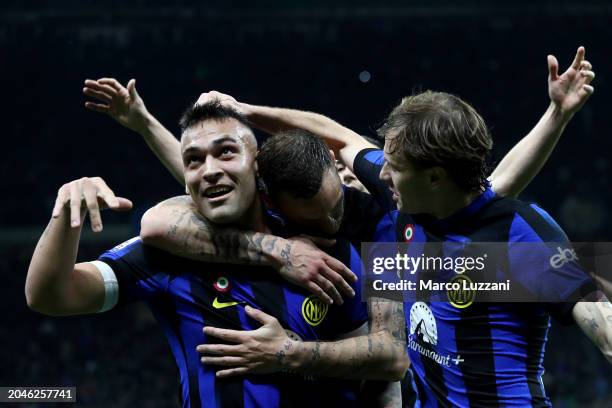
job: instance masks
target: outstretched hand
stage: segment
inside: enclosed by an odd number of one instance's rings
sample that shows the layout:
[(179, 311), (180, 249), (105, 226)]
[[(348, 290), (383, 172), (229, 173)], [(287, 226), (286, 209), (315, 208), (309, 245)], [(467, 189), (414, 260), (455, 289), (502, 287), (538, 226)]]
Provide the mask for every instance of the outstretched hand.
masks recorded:
[(550, 99), (560, 110), (562, 114), (572, 115), (580, 109), (594, 91), (594, 89), (591, 83), (596, 76), (589, 61), (585, 60), (585, 49), (582, 45), (578, 49), (575, 57), (570, 67), (560, 75), (558, 74), (559, 66), (557, 59), (552, 55), (548, 55), (548, 67), (549, 71), (548, 86)]
[(128, 82), (127, 87), (122, 86), (115, 78), (102, 78), (97, 80), (86, 80), (83, 90), (84, 94), (96, 100), (96, 102), (89, 101), (85, 102), (85, 107), (90, 110), (108, 115), (124, 126), (139, 133), (145, 129), (148, 112), (142, 99), (138, 94), (136, 87), (136, 82), (134, 78)]
[(126, 198), (116, 197), (114, 193), (100, 177), (85, 177), (65, 184), (59, 189), (52, 215), (53, 218), (57, 218), (61, 215), (63, 211), (69, 211), (71, 223), (71, 227), (75, 228), (81, 226), (82, 209), (88, 209), (93, 232), (99, 232), (103, 229), (100, 210), (108, 208), (117, 211), (126, 211), (132, 208), (132, 202)]

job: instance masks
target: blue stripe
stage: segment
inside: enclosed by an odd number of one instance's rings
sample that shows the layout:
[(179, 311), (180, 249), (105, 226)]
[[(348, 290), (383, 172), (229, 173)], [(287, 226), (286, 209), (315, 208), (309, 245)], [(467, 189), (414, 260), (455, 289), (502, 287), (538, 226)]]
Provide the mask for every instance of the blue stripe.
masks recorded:
[(202, 407), (217, 407), (217, 403), (215, 393), (215, 373), (213, 369), (201, 363), (199, 354), (196, 350), (196, 345), (210, 343), (202, 330), (206, 323), (203, 319), (201, 311), (196, 307), (197, 303), (192, 296), (191, 280), (186, 277), (178, 277), (172, 281), (173, 293), (180, 293), (183, 300), (176, 303), (176, 313), (180, 318), (180, 323), (179, 328), (183, 341), (186, 350), (188, 370), (189, 374), (198, 380), (199, 388), (198, 392), (200, 397)]
[(383, 165), (384, 161), (384, 154), (382, 150), (376, 150), (368, 152), (364, 155), (364, 159), (368, 161), (373, 164), (380, 166)]
[(166, 316), (174, 315), (174, 311), (163, 310), (160, 306), (160, 310), (156, 307), (157, 303), (150, 303), (150, 309), (162, 328), (168, 341), (179, 370), (183, 408), (187, 408), (190, 407), (189, 400), (189, 384), (187, 364), (183, 348), (177, 333)]
[(244, 397), (244, 407), (247, 408), (276, 407), (280, 407), (280, 393), (277, 385), (269, 384), (264, 382), (260, 383), (254, 383), (247, 378), (243, 381)]
[(528, 340), (525, 335), (527, 328), (523, 318), (509, 314), (507, 307), (503, 308), (491, 305), (489, 317), (493, 347), (495, 370), (495, 376), (497, 387), (497, 393), (502, 401), (510, 401), (514, 404), (521, 406), (528, 406), (532, 403), (526, 376), (522, 374), (527, 372), (526, 362), (527, 354), (526, 348)]

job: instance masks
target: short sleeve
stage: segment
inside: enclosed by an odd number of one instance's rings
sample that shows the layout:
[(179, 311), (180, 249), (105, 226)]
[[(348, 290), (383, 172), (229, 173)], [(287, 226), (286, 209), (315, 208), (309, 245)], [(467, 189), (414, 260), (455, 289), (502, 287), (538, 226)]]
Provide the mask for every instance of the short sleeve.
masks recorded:
[(578, 256), (565, 234), (556, 222), (542, 209), (534, 204), (516, 213), (511, 225), (508, 246), (508, 252), (509, 274), (511, 279), (515, 280), (533, 297), (533, 301), (542, 303), (555, 319), (564, 324), (573, 323), (571, 312), (575, 304), (587, 295), (597, 289), (593, 280), (583, 269), (579, 262)]
[(159, 258), (158, 250), (144, 246), (140, 238), (135, 237), (105, 252), (97, 260), (109, 267), (116, 277), (119, 293), (117, 305), (121, 305), (138, 301), (148, 300), (166, 290), (170, 279), (169, 275), (156, 269), (159, 265), (155, 258)]
[(379, 177), (379, 175), (384, 163), (384, 155), (382, 149), (368, 148), (359, 152), (355, 158), (353, 165), (353, 169), (356, 176), (359, 180), (368, 190), (381, 207), (385, 210), (392, 210), (396, 208), (395, 202), (393, 201), (391, 193), (388, 187)]

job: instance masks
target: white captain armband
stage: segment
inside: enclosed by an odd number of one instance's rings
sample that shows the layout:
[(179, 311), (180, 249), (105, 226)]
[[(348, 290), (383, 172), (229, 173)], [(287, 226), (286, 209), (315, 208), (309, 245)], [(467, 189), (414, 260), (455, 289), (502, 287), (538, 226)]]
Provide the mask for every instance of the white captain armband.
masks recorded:
[(93, 261), (89, 263), (94, 265), (98, 269), (102, 276), (104, 283), (105, 293), (103, 306), (101, 308), (98, 312), (99, 313), (105, 312), (111, 309), (116, 305), (118, 301), (119, 293), (118, 282), (115, 274), (111, 267), (107, 264), (103, 262), (99, 261)]

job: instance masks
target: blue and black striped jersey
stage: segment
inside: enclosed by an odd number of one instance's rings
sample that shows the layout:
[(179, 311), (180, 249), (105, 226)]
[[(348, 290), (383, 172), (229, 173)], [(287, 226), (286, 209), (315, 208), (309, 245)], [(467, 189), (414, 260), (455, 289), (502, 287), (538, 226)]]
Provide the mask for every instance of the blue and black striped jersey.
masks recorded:
[[(202, 365), (195, 346), (209, 342), (216, 343), (218, 339), (208, 339), (202, 330), (204, 326), (241, 330), (253, 330), (261, 325), (246, 316), (244, 306), (249, 305), (276, 317), (291, 337), (307, 340), (330, 340), (358, 328), (367, 321), (367, 310), (361, 299), (359, 284), (355, 286), (356, 296), (352, 299), (346, 299), (342, 306), (327, 306), (305, 291), (282, 280), (274, 270), (264, 267), (196, 262), (174, 256), (168, 253), (142, 244), (140, 238), (135, 238), (104, 253), (99, 259), (113, 269), (119, 284), (119, 305), (140, 300), (147, 302), (166, 335), (180, 372), (182, 407), (274, 407), (355, 406), (360, 382), (317, 378), (306, 378), (295, 374), (252, 375), (231, 379), (215, 379), (215, 366)], [(360, 277), (361, 264), (358, 252), (348, 241), (339, 239), (329, 253), (345, 263)]]
[[(551, 316), (563, 323), (573, 322), (571, 313), (575, 303), (596, 288), (593, 282), (573, 258), (553, 266), (551, 259), (571, 246), (562, 230), (546, 212), (536, 205), (512, 199), (500, 198), (489, 188), (466, 208), (446, 219), (439, 220), (429, 216), (398, 213), (396, 228), (397, 242), (404, 242), (406, 228), (410, 225), (412, 241), (450, 243), (503, 242), (504, 256), (497, 257), (492, 269), (514, 279), (538, 298), (545, 298), (550, 290), (558, 296), (558, 301), (533, 303), (474, 303), (461, 309), (448, 302), (434, 301), (424, 293), (404, 304), (407, 331), (407, 350), (411, 360), (412, 384), (418, 395), (415, 407), (479, 407), (524, 406), (543, 407), (551, 405), (542, 383), (544, 352)], [(354, 165), (355, 173), (361, 182), (378, 197), (378, 201), (392, 209), (387, 187), (378, 178), (383, 162), (383, 152), (376, 149), (366, 149), (357, 156)], [(520, 243), (555, 243), (559, 248), (536, 244), (528, 253)]]

